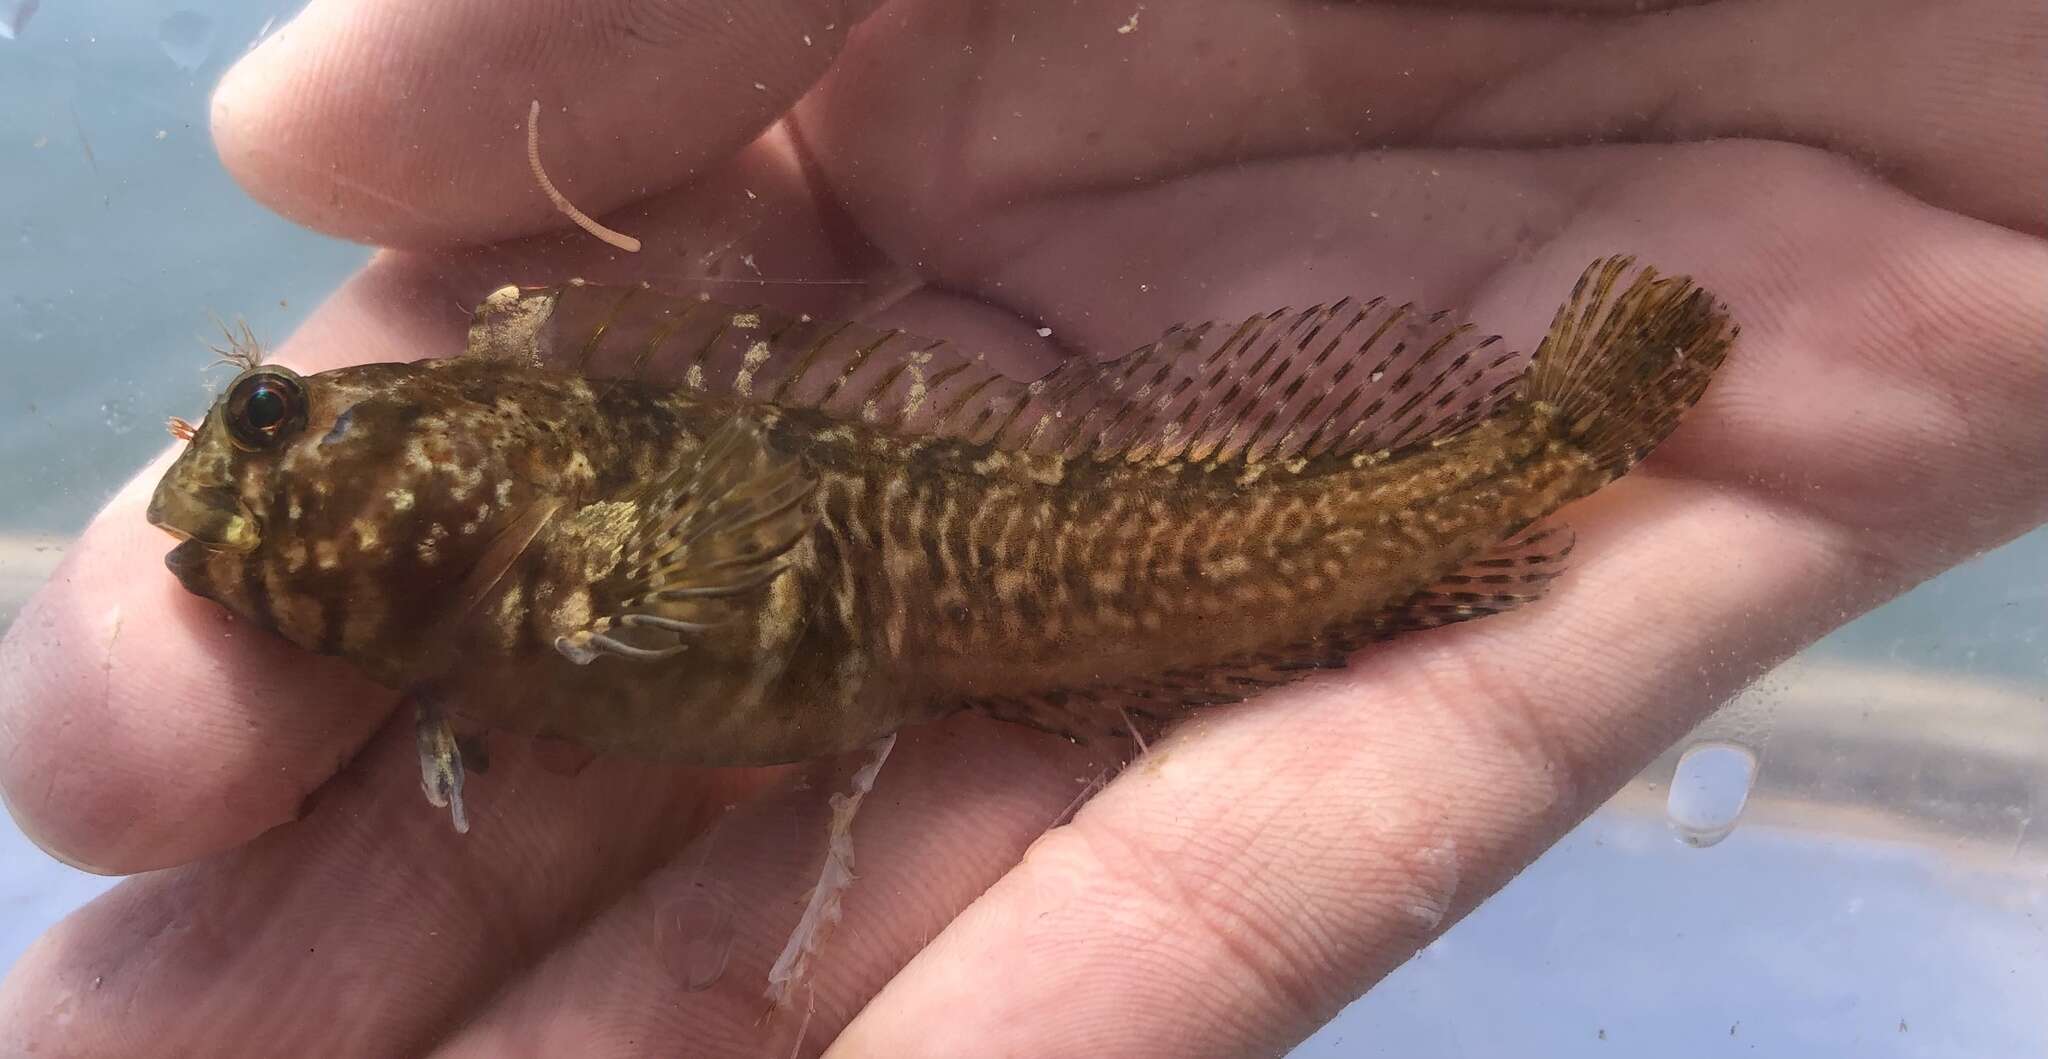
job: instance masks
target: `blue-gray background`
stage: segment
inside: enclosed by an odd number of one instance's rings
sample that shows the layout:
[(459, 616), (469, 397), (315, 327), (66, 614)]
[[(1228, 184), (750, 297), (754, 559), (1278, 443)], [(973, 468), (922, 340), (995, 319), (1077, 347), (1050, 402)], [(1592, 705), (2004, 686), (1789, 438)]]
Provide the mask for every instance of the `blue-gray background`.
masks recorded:
[[(1741, 799), (1744, 775), (1728, 768), (1675, 771), (1676, 750), (1490, 902), (1299, 1049), (1300, 1056), (1722, 1056), (1994, 1057), (2048, 1054), (2048, 899), (2048, 829), (2032, 828), (2048, 779), (2048, 536), (2039, 533), (1954, 572), (1842, 631), (1741, 699), (1697, 738), (1751, 749), (1762, 760), (1739, 825), (1723, 842), (1702, 846), (1670, 817), (1673, 798), (1710, 816)], [(158, 0), (53, 0), (0, 45), (0, 407), (0, 619), (4, 624), (104, 497), (161, 445), (164, 416), (198, 411), (207, 393), (207, 312), (246, 317), (260, 336), (281, 337), (368, 252), (299, 231), (243, 198), (213, 158), (205, 127), (208, 87), (272, 20), (284, 21), (296, 4), (235, 0), (186, 9)], [(110, 884), (55, 864), (0, 821), (0, 972), (48, 925)], [(0, 0), (0, 30), (18, 16), (23, 0)]]

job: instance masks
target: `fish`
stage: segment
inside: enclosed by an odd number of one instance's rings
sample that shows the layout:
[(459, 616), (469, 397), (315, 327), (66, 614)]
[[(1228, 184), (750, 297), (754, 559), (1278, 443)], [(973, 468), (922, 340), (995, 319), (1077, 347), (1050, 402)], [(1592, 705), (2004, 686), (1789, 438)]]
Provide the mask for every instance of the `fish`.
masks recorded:
[(1380, 640), (1534, 604), (1563, 569), (1573, 541), (1557, 510), (1617, 480), (1660, 444), (1701, 396), (1739, 334), (1726, 306), (1697, 284), (1614, 255), (1586, 268), (1528, 357), (1455, 317), (1377, 298), (1263, 313), (1234, 324), (1185, 324), (1120, 357), (1071, 356), (1038, 380), (1016, 380), (951, 344), (894, 330), (662, 293), (643, 285), (504, 286), (475, 309), (463, 351), (435, 359), (345, 367), (302, 376), (235, 342), (236, 374), (185, 441), (149, 500), (147, 520), (179, 539), (165, 563), (184, 588), (307, 650), (343, 658), (414, 706), (426, 796), (467, 830), (459, 790), (485, 732), (560, 739), (592, 751), (711, 766), (771, 765), (836, 755), (963, 710), (1081, 740), (1113, 736), (1334, 668)]

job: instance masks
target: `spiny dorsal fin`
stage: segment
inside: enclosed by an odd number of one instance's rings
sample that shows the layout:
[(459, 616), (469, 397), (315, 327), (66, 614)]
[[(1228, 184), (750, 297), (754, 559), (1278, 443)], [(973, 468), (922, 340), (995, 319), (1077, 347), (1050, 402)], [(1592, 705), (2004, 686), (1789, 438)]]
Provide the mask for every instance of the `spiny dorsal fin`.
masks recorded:
[(594, 375), (640, 377), (658, 365), (660, 375), (715, 395), (819, 411), (900, 434), (951, 436), (1010, 450), (1155, 464), (1257, 462), (1393, 448), (1453, 433), (1484, 416), (1512, 388), (1520, 359), (1466, 324), (1380, 300), (1271, 312), (1238, 323), (1175, 326), (1158, 340), (1114, 359), (1073, 358), (1035, 382), (1013, 379), (946, 343), (901, 332), (659, 294), (645, 287), (569, 286), (496, 292), (478, 311), (470, 336), (470, 354), (534, 359)]
[(517, 286), (506, 286), (493, 291), (474, 309), (463, 356), (487, 359), (502, 359), (529, 365), (540, 363), (541, 336), (537, 332), (547, 323), (547, 315), (532, 311), (534, 307), (524, 300), (524, 293)]
[(688, 636), (744, 614), (749, 599), (786, 568), (786, 554), (814, 525), (816, 479), (800, 461), (772, 450), (761, 423), (749, 416), (736, 414), (705, 440), (694, 463), (629, 499), (589, 504), (570, 520), (564, 532), (584, 535), (598, 555), (609, 545), (618, 548), (618, 562), (592, 585), (592, 623), (558, 637), (556, 647), (567, 657), (583, 665), (602, 652), (649, 661), (670, 657), (686, 649)]

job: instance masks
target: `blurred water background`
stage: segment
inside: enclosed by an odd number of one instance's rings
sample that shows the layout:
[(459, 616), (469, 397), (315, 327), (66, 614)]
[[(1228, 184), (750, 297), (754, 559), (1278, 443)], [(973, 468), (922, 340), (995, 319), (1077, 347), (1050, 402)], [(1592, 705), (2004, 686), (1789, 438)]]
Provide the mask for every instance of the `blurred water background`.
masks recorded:
[[(1651, 768), (1503, 892), (1299, 1049), (1298, 1056), (1721, 1056), (1994, 1057), (2048, 1054), (2048, 826), (2033, 825), (2048, 796), (2048, 534), (2038, 532), (1928, 584), (1839, 632), (1760, 683)], [(208, 89), (228, 64), (297, 5), (239, 0), (189, 7), (152, 0), (0, 3), (0, 466), (0, 627), (4, 627), (98, 505), (164, 443), (163, 418), (198, 411), (210, 392), (207, 312), (245, 317), (259, 337), (280, 338), (369, 253), (310, 234), (270, 215), (241, 194), (216, 163), (205, 126)], [(0, 821), (0, 972), (48, 925), (112, 884), (56, 864)]]

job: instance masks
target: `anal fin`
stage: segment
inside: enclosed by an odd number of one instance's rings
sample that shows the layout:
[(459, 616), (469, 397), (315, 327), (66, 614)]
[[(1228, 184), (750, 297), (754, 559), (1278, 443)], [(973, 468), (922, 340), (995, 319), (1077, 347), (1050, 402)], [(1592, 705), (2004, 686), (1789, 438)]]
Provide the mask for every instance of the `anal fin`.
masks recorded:
[(1561, 574), (1574, 545), (1574, 535), (1566, 525), (1554, 524), (1514, 534), (1455, 572), (1413, 596), (1406, 603), (1363, 624), (1358, 633), (1371, 633), (1367, 642), (1407, 632), (1453, 624), (1511, 610), (1541, 598), (1551, 581)]

